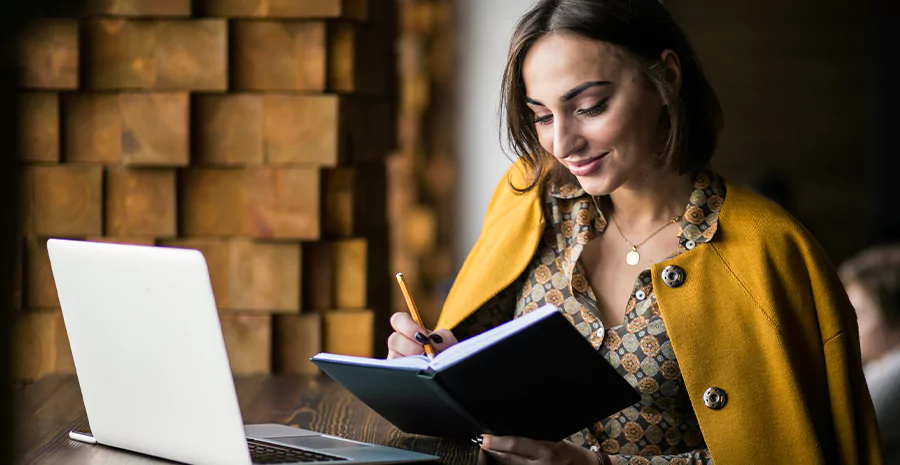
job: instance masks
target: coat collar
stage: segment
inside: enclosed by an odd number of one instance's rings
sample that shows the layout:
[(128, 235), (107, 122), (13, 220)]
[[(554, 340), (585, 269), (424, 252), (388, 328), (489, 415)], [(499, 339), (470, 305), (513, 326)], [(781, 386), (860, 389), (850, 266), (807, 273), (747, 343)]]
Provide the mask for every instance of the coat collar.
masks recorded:
[[(542, 202), (544, 192), (554, 193), (552, 185), (520, 194), (509, 186), (524, 186), (527, 178), (527, 170), (520, 162), (509, 169), (496, 188), (487, 213), (480, 237), (461, 268), (446, 300), (437, 324), (438, 328), (451, 329), (473, 312), (516, 280), (534, 256), (544, 231), (546, 222)], [(686, 213), (695, 212), (683, 219), (678, 252), (693, 249), (697, 243), (710, 241), (718, 228), (718, 216), (725, 198), (715, 193), (724, 193), (726, 188), (723, 180), (710, 171), (703, 171), (698, 176)], [(586, 195), (581, 187), (566, 191), (569, 196)], [(701, 215), (703, 221), (713, 226), (700, 227)], [(557, 194), (563, 194), (563, 189), (556, 189)], [(699, 185), (702, 195), (697, 194)], [(691, 208), (695, 206), (698, 213)]]

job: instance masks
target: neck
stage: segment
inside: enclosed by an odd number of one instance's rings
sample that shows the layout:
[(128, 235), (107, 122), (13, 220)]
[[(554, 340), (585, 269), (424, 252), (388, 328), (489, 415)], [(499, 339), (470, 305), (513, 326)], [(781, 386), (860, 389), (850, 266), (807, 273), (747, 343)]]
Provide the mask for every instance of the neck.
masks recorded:
[(694, 174), (688, 173), (680, 176), (677, 172), (657, 170), (650, 170), (639, 178), (631, 180), (610, 194), (608, 199), (612, 205), (610, 213), (616, 215), (618, 224), (628, 231), (640, 231), (656, 227), (684, 213), (685, 206), (688, 202), (693, 188)]

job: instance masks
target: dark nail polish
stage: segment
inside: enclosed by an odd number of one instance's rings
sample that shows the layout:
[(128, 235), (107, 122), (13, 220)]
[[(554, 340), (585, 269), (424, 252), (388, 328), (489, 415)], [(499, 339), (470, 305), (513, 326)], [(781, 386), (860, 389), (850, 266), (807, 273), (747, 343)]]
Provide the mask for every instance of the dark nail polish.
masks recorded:
[(482, 435), (478, 435), (475, 439), (472, 439), (472, 442), (480, 446), (481, 445), (483, 444), (483, 439), (484, 439)]
[(443, 338), (440, 335), (436, 334), (431, 334), (429, 337), (433, 342), (439, 344), (443, 342)]
[(419, 332), (415, 332), (415, 339), (421, 344), (425, 344), (429, 343), (429, 339), (426, 336)]

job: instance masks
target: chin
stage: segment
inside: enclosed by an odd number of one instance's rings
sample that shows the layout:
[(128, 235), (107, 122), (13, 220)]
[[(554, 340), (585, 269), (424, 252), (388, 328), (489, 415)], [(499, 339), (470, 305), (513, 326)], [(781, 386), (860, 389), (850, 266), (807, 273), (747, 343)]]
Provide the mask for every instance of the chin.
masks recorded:
[(593, 196), (604, 196), (608, 195), (619, 187), (621, 183), (616, 182), (608, 176), (600, 174), (583, 177), (576, 177), (576, 178), (583, 189), (589, 194)]

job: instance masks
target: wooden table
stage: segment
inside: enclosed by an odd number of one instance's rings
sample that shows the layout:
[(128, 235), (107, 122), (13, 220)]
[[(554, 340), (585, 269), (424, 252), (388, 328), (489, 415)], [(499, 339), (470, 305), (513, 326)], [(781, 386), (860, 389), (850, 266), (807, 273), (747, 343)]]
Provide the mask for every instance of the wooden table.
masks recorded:
[[(402, 433), (330, 379), (325, 377), (287, 376), (278, 375), (236, 379), (236, 387), (244, 423), (279, 423), (362, 441), (390, 446), (440, 456), (442, 463), (463, 464), (490, 463), (487, 456), (469, 441), (455, 441)], [(115, 464), (146, 464), (170, 462), (102, 446), (93, 446), (70, 440), (67, 435), (69, 430), (89, 428), (76, 377), (69, 375), (54, 375), (14, 390), (16, 418), (16, 463)]]

